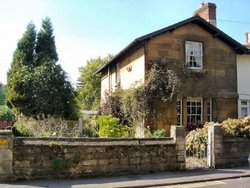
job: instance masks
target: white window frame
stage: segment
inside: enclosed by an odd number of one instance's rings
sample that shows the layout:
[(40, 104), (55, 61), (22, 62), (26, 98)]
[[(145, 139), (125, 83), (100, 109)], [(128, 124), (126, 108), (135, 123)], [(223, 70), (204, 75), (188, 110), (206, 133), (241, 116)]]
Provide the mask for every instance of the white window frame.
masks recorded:
[(188, 102), (195, 102), (199, 101), (201, 104), (201, 112), (200, 114), (195, 113), (197, 114), (194, 113), (190, 114), (188, 112), (188, 106), (189, 108), (188, 104), (187, 104), (187, 115), (186, 113), (187, 119), (187, 123), (189, 123), (191, 122), (188, 122), (188, 118), (189, 120), (188, 116), (193, 116), (191, 115), (196, 116), (200, 115), (198, 116), (200, 116), (200, 122), (203, 122), (203, 101), (202, 97), (187, 97), (187, 102), (188, 103)]
[[(185, 49), (186, 65), (191, 69), (199, 69), (197, 70), (203, 69), (203, 44), (201, 42), (187, 41), (185, 43)], [(195, 63), (198, 65), (194, 66), (194, 64)]]
[[(183, 110), (182, 105), (182, 98), (177, 98), (177, 107), (176, 105), (177, 109), (177, 125), (182, 125), (182, 114)], [(178, 106), (180, 109), (178, 113)], [(178, 121), (179, 118), (179, 123)]]
[[(239, 118), (245, 118), (243, 117), (242, 116), (242, 109), (245, 108), (247, 109), (247, 113), (245, 117), (250, 115), (250, 100), (244, 99), (240, 99), (239, 102)], [(246, 102), (246, 105), (242, 104), (243, 101)]]

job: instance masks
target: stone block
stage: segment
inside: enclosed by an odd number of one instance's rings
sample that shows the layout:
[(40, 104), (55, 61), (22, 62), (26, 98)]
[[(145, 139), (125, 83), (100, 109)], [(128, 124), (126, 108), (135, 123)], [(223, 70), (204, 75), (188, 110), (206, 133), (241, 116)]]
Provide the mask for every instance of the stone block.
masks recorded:
[(236, 153), (237, 152), (237, 148), (236, 147), (232, 147), (231, 149), (230, 147), (230, 152), (234, 153), (235, 152)]
[(136, 168), (137, 173), (145, 173), (150, 172), (151, 166), (150, 164), (140, 164), (142, 165), (137, 165)]
[(141, 155), (141, 151), (136, 151), (132, 153), (129, 155), (133, 158), (136, 157), (140, 157)]
[(13, 159), (13, 153), (11, 149), (0, 149), (0, 161), (11, 160)]
[(130, 164), (135, 165), (140, 164), (140, 158), (131, 158), (130, 160)]
[(94, 166), (98, 164), (98, 160), (85, 160), (81, 162), (81, 165), (88, 166)]
[(182, 155), (180, 156), (177, 157), (178, 162), (185, 162), (185, 156)]
[(11, 175), (13, 173), (12, 168), (13, 170), (12, 166), (13, 168), (12, 164), (12, 160), (8, 161), (0, 161), (0, 175)]
[(0, 145), (0, 149), (9, 149), (9, 146), (7, 145)]
[(14, 161), (14, 167), (17, 168), (26, 168), (30, 167), (30, 161)]
[(109, 163), (109, 159), (99, 159), (98, 162), (99, 165), (108, 165)]
[(176, 147), (177, 151), (184, 151), (185, 149), (185, 145), (184, 144), (180, 145), (178, 143)]
[(129, 165), (129, 158), (120, 158), (120, 159), (119, 162), (120, 160), (120, 165)]
[(150, 164), (150, 158), (148, 157), (144, 158), (141, 159), (141, 164)]

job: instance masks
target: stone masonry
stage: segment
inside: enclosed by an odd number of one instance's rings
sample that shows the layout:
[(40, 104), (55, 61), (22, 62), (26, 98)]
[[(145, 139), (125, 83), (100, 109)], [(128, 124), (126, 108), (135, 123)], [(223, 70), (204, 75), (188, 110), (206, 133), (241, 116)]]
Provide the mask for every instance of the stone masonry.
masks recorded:
[(13, 147), (13, 136), (11, 135), (0, 135), (0, 179), (13, 179), (13, 170), (12, 166), (13, 158), (13, 151), (12, 153)]
[(220, 125), (219, 124), (215, 124), (214, 126), (209, 127), (209, 131), (211, 135), (212, 146), (211, 149), (211, 160), (212, 162), (211, 167), (216, 168), (234, 167), (248, 164), (248, 160), (247, 160), (250, 153), (250, 139), (246, 138), (236, 137), (231, 137), (223, 136), (223, 133)]
[(55, 138), (51, 139), (43, 138), (14, 138), (13, 157), (13, 174), (16, 179), (39, 179), (71, 177), (73, 178), (80, 177), (108, 176), (113, 175), (136, 174), (140, 174), (165, 171), (170, 170), (176, 170), (185, 168), (185, 145), (184, 128), (172, 126), (171, 135), (174, 138), (146, 139), (86, 139), (80, 138), (76, 139), (68, 138)]

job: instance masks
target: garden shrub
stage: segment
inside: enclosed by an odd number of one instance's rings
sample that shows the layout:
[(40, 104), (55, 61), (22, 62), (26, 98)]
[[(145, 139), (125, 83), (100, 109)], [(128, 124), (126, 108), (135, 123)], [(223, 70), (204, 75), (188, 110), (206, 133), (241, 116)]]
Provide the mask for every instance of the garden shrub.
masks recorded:
[(132, 128), (126, 125), (121, 125), (119, 122), (121, 121), (117, 118), (113, 117), (110, 115), (100, 115), (96, 120), (96, 121), (99, 126), (99, 128), (98, 133), (100, 137), (105, 138), (115, 138), (128, 137), (132, 137)]
[[(221, 123), (221, 127), (223, 132), (223, 135), (228, 136), (234, 136), (245, 137), (250, 138), (250, 116), (249, 116), (242, 119), (234, 119), (228, 118), (230, 119), (225, 120)], [(200, 144), (205, 144), (207, 143), (208, 135), (208, 127), (214, 124), (213, 122), (209, 122), (204, 125), (204, 128), (198, 128), (189, 132), (186, 137), (186, 150), (190, 152), (195, 149), (199, 149), (198, 148)]]
[(144, 130), (144, 134), (146, 138), (162, 138), (166, 137), (166, 130), (164, 129), (159, 129), (152, 131), (148, 128), (145, 128)]
[(230, 118), (222, 122), (221, 125), (223, 130), (223, 134), (227, 136), (234, 136), (245, 137), (250, 138), (250, 116), (249, 116), (242, 119), (230, 119)]
[(20, 136), (29, 137), (33, 137), (34, 135), (34, 134), (31, 127), (27, 126), (26, 126), (19, 124), (16, 123), (12, 128), (12, 133), (13, 131), (14, 136)]
[(0, 107), (0, 121), (7, 122), (11, 122), (15, 121), (15, 120), (14, 116), (9, 108), (5, 105), (1, 106)]
[(206, 123), (203, 128), (198, 128), (189, 132), (186, 136), (186, 151), (190, 152), (190, 153), (195, 150), (197, 151), (198, 150), (205, 152), (205, 146), (207, 142), (208, 136), (208, 127), (214, 124), (213, 122), (208, 122), (210, 123)]

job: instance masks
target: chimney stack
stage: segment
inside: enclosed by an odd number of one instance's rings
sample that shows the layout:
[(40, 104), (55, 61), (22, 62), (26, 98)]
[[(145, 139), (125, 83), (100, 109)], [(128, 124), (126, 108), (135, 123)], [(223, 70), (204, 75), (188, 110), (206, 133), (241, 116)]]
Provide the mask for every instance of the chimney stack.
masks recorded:
[(246, 46), (250, 46), (250, 32), (247, 32), (245, 33), (246, 37)]
[(216, 26), (216, 5), (214, 3), (210, 3), (204, 4), (206, 3), (201, 3), (200, 6), (200, 8), (193, 13), (193, 16), (197, 16), (197, 15), (204, 19), (215, 26)]

